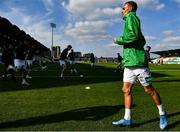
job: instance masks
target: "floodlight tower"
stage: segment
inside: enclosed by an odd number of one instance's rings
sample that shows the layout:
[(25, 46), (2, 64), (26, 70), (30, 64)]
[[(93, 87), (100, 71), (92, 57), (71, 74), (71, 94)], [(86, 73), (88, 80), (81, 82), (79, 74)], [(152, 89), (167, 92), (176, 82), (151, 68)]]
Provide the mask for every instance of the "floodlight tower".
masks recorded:
[(50, 25), (52, 29), (52, 38), (51, 51), (51, 56), (53, 60), (53, 29), (56, 28), (56, 24), (52, 23), (50, 23)]

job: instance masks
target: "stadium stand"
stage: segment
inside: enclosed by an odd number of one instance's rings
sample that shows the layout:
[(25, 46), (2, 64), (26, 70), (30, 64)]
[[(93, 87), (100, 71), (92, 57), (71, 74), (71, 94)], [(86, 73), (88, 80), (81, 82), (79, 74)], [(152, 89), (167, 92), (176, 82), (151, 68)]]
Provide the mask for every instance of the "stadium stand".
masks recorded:
[(44, 57), (49, 58), (49, 55), (50, 49), (46, 47), (42, 44), (36, 40), (28, 34), (27, 34), (17, 26), (12, 24), (9, 20), (5, 18), (0, 16), (0, 55), (2, 55), (2, 51), (3, 47), (10, 44), (14, 47), (18, 46), (20, 42), (21, 43), (25, 43), (25, 41), (27, 41), (29, 45), (34, 45), (39, 51), (39, 55)]
[(150, 52), (154, 54), (160, 55), (160, 58), (155, 59), (154, 62), (166, 64), (180, 64), (180, 49), (175, 49), (171, 50), (167, 50), (161, 51)]
[(162, 57), (167, 57), (176, 56), (180, 56), (180, 49), (175, 49), (173, 50), (169, 50), (159, 51), (151, 52), (151, 53), (159, 55)]

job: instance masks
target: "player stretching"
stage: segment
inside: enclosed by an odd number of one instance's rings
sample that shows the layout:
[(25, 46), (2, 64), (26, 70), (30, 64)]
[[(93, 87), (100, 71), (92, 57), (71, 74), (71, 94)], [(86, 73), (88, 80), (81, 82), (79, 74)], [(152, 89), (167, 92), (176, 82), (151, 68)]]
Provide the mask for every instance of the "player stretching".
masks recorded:
[(165, 111), (164, 111), (160, 97), (157, 91), (153, 88), (152, 84), (152, 80), (150, 71), (148, 67), (148, 60), (145, 53), (144, 48), (145, 43), (146, 43), (143, 35), (141, 31), (140, 22), (139, 18), (136, 15), (137, 5), (134, 1), (130, 1), (125, 3), (122, 9), (122, 15), (125, 22), (123, 35), (114, 39), (114, 43), (116, 43), (120, 45), (123, 45), (124, 49), (123, 50), (123, 61), (125, 69), (124, 70), (123, 83), (124, 81), (122, 90), (124, 94), (124, 98), (125, 110), (124, 118), (117, 121), (113, 121), (112, 124), (115, 125), (119, 125), (130, 126), (132, 123), (131, 117), (131, 113), (132, 101), (133, 101), (131, 92), (134, 84), (137, 78), (139, 81), (143, 86), (146, 93), (149, 94), (152, 99), (157, 106), (158, 110), (159, 110), (160, 120), (160, 127), (161, 129), (165, 129), (167, 125), (167, 120)]
[(24, 85), (28, 86), (31, 85), (27, 82), (26, 77), (27, 74), (25, 61), (27, 50), (27, 48), (24, 43), (22, 45), (21, 41), (16, 50), (16, 54), (15, 58), (14, 63), (16, 70), (19, 70), (20, 71), (22, 76), (22, 80), (21, 84)]
[(121, 57), (120, 53), (117, 53), (118, 57), (117, 58), (117, 66), (115, 71), (113, 72), (117, 72), (117, 71), (122, 69), (122, 66), (121, 68), (123, 58)]
[(68, 45), (67, 48), (64, 49), (61, 54), (59, 64), (60, 62), (60, 66), (62, 66), (62, 69), (60, 77), (62, 78), (64, 74), (64, 70), (66, 69), (66, 62), (65, 62), (67, 58), (68, 53), (69, 49), (70, 51), (72, 47), (71, 45)]
[(27, 61), (26, 59), (27, 67), (27, 73), (26, 78), (31, 78), (29, 79), (33, 78), (29, 75), (32, 69), (33, 61), (36, 49), (34, 46), (35, 45), (29, 45), (28, 49), (29, 48), (27, 51)]
[(71, 51), (68, 56), (71, 70), (71, 73), (75, 72), (76, 73), (77, 73), (76, 66), (75, 57), (75, 53), (73, 49), (71, 49)]
[(91, 66), (94, 70), (95, 66), (95, 57), (93, 53), (92, 52), (90, 58)]

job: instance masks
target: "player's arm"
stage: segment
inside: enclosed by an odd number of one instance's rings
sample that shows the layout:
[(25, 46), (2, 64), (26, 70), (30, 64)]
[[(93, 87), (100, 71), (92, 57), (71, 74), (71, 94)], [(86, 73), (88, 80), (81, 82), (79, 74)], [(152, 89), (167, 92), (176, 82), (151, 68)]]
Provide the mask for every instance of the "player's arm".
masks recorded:
[(140, 35), (140, 30), (139, 32), (140, 27), (139, 27), (140, 25), (139, 20), (137, 18), (133, 17), (129, 18), (126, 20), (126, 22), (125, 31), (123, 32), (125, 32), (123, 36), (120, 36), (114, 39), (114, 42), (117, 44), (122, 45), (124, 45), (133, 44), (131, 43), (137, 41)]

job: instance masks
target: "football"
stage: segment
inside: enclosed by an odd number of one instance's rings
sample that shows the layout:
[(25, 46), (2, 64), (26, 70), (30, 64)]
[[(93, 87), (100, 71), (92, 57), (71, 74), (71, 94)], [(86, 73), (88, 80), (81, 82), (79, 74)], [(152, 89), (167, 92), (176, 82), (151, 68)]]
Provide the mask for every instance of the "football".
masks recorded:
[(92, 89), (88, 86), (86, 86), (85, 89), (90, 90), (88, 89)]
[(80, 75), (80, 77), (85, 77), (82, 75)]

